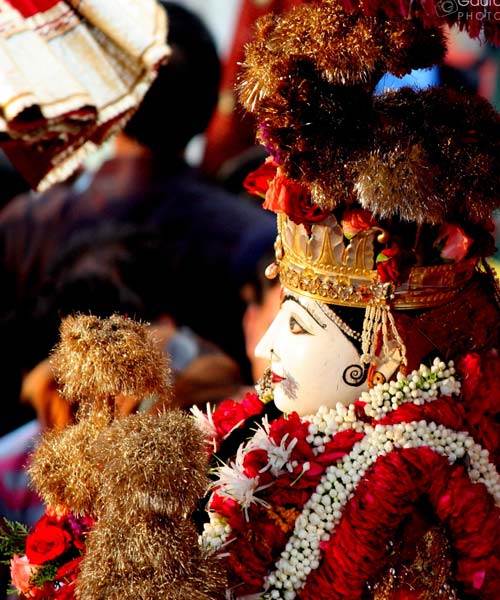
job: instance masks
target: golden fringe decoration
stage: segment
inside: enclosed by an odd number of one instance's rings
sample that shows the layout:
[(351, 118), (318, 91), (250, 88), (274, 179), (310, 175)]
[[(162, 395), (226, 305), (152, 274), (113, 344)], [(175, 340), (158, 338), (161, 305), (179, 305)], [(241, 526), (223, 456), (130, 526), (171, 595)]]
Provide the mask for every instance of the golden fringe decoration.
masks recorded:
[(104, 406), (110, 400), (119, 395), (134, 396), (141, 398), (151, 395), (156, 396), (158, 400), (166, 400), (169, 388), (170, 372), (165, 354), (157, 346), (151, 338), (144, 325), (119, 315), (114, 315), (107, 319), (103, 319), (90, 315), (67, 316), (61, 324), (60, 341), (55, 349), (51, 359), (63, 395), (70, 402), (86, 405), (90, 402), (95, 407), (100, 401)]
[(141, 413), (114, 421), (95, 442), (93, 450), (97, 464), (102, 464), (102, 483), (99, 496), (96, 500), (99, 513), (111, 514), (124, 523), (141, 517), (143, 513), (165, 516), (172, 515), (183, 516), (192, 512), (198, 500), (205, 492), (209, 483), (207, 475), (207, 460), (203, 435), (194, 425), (192, 419), (179, 411), (175, 410), (154, 415)]
[(60, 431), (53, 430), (46, 433), (41, 440), (34, 452), (28, 472), (33, 486), (45, 503), (49, 506), (64, 509), (70, 508), (77, 515), (94, 515), (93, 504), (96, 492), (100, 484), (100, 474), (93, 459), (91, 448), (100, 431), (100, 427), (93, 421), (87, 420)]
[[(377, 149), (358, 161), (357, 166), (357, 177), (354, 185), (360, 204), (383, 218), (389, 218), (397, 214), (400, 218), (411, 222), (416, 215), (415, 206), (427, 216), (427, 220), (432, 223), (437, 223), (444, 219), (446, 212), (446, 201), (435, 194), (435, 185), (437, 170), (435, 165), (430, 164), (429, 157), (425, 152), (420, 144), (417, 143), (410, 147), (403, 147), (399, 144), (384, 153), (381, 149)], [(399, 201), (396, 206), (395, 202), (396, 197)]]
[(178, 410), (156, 414), (139, 413), (115, 419), (115, 401), (119, 395), (134, 396), (139, 400), (151, 395), (164, 399), (168, 390), (168, 370), (165, 356), (158, 349), (146, 326), (117, 315), (104, 319), (81, 315), (66, 318), (61, 325), (61, 339), (52, 357), (66, 397), (78, 405), (77, 425), (45, 434), (34, 453), (30, 473), (33, 484), (46, 503), (55, 508), (94, 517), (96, 521), (89, 535), (76, 586), (78, 600), (136, 600), (140, 598), (151, 600), (222, 599), (227, 584), (220, 562), (199, 547), (197, 530), (192, 520), (192, 512), (208, 487), (208, 459), (205, 439), (191, 418)]
[(425, 26), (416, 18), (387, 18), (382, 15), (367, 17), (355, 11), (345, 14), (338, 0), (324, 0), (320, 3), (302, 5), (280, 16), (268, 15), (259, 20), (254, 41), (248, 45), (239, 88), (242, 105), (255, 115), (260, 125), (259, 138), (277, 160), (288, 177), (308, 187), (313, 201), (329, 211), (342, 203), (349, 204), (356, 200), (379, 218), (397, 218), (419, 224), (436, 224), (446, 220), (477, 223), (489, 217), (491, 210), (500, 205), (500, 118), (486, 100), (451, 89), (433, 89), (417, 92), (407, 88), (374, 97), (373, 91), (381, 75), (387, 71), (399, 75), (440, 62), (444, 56), (445, 44), (443, 30)]
[(101, 434), (94, 445), (96, 464), (102, 464), (102, 483), (96, 499), (97, 523), (89, 535), (78, 584), (78, 600), (146, 598), (150, 600), (224, 597), (225, 581), (220, 564), (214, 557), (204, 556), (198, 545), (198, 534), (189, 517), (198, 500), (205, 492), (208, 485), (207, 472), (208, 468), (204, 437), (189, 417), (177, 410), (157, 415), (139, 414), (117, 420)]

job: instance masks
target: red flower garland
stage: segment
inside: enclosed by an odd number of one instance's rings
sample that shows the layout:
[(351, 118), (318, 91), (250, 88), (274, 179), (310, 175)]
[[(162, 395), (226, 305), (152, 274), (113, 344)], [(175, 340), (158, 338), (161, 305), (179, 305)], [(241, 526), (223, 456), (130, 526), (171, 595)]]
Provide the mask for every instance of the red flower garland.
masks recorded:
[[(296, 594), (300, 599), (309, 600), (320, 598), (336, 600), (361, 598), (367, 582), (375, 580), (385, 555), (388, 543), (423, 494), (427, 496), (436, 515), (449, 531), (456, 562), (455, 579), (470, 596), (492, 600), (500, 597), (500, 541), (500, 510), (482, 483), (472, 483), (462, 463), (450, 464), (446, 458), (427, 447), (394, 450), (378, 458), (359, 484), (354, 496), (346, 505), (341, 519), (328, 542), (322, 544), (323, 557), (321, 565), (310, 574), (303, 589)], [(232, 585), (239, 596), (262, 592), (265, 578), (283, 550), (293, 530), (295, 520), (318, 485), (326, 468), (348, 454), (364, 434), (350, 429), (338, 433), (326, 445), (323, 453), (315, 455), (307, 440), (309, 423), (292, 414), (272, 422), (268, 437), (278, 446), (296, 440), (289, 462), (297, 465), (291, 473), (284, 471), (275, 478), (267, 467), (269, 459), (267, 451), (259, 448), (248, 451), (243, 461), (244, 475), (258, 478), (258, 486), (269, 485), (257, 495), (269, 505), (253, 504), (248, 508), (248, 521), (237, 502), (215, 493), (210, 504), (211, 510), (226, 518), (231, 528), (230, 541), (222, 550)], [(423, 405), (404, 404), (379, 421), (365, 418), (372, 426), (425, 421), (456, 431), (469, 431), (469, 407), (450, 397), (442, 397)], [(304, 472), (303, 464), (310, 463), (310, 469)], [(358, 403), (358, 412), (362, 413), (362, 403)], [(477, 441), (477, 437), (472, 430), (469, 434)]]
[(463, 357), (457, 366), (461, 375), (463, 404), (470, 434), (484, 447), (489, 451), (495, 464), (500, 464), (500, 423), (498, 419), (500, 412), (500, 387), (498, 383), (500, 379), (500, 358), (495, 350), (482, 355), (471, 353)]
[(463, 585), (464, 591), (472, 597), (491, 600), (500, 598), (500, 579), (498, 575), (500, 563), (500, 510), (483, 484), (472, 483), (462, 464), (450, 465), (446, 458), (425, 447), (408, 449), (399, 449), (379, 458), (370, 471), (359, 485), (355, 495), (345, 508), (341, 521), (323, 548), (323, 559), (320, 567), (311, 573), (304, 588), (297, 595), (303, 600), (337, 600), (344, 599), (355, 600), (362, 597), (366, 583), (374, 580), (387, 551), (387, 544), (395, 534), (405, 517), (411, 513), (413, 506), (423, 494), (427, 495), (438, 518), (447, 527), (455, 554), (456, 564), (455, 579)]
[[(260, 492), (259, 497), (269, 505), (253, 504), (248, 508), (248, 522), (242, 509), (236, 501), (218, 494), (216, 489), (210, 501), (209, 508), (226, 519), (231, 528), (231, 542), (224, 550), (224, 560), (229, 576), (230, 586), (236, 586), (238, 595), (257, 593), (262, 590), (264, 580), (270, 566), (277, 560), (293, 530), (293, 525), (296, 517), (318, 485), (328, 465), (349, 453), (356, 442), (363, 438), (364, 434), (349, 430), (339, 432), (325, 446), (325, 451), (316, 457), (306, 438), (309, 434), (309, 423), (301, 419), (296, 412), (272, 421), (268, 437), (278, 446), (284, 441), (288, 444), (295, 440), (290, 459), (298, 464), (291, 472), (285, 471), (275, 478), (269, 470), (264, 470), (269, 458), (265, 450), (257, 449), (247, 452), (244, 461), (244, 472), (247, 477), (257, 477), (259, 486), (273, 483)], [(309, 469), (304, 473), (303, 464), (309, 462)]]

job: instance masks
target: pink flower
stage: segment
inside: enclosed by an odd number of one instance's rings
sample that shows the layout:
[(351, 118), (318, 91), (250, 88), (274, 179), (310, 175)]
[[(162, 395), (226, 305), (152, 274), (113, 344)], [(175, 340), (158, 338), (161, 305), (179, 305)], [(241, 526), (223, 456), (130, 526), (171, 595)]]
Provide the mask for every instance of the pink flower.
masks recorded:
[(20, 556), (15, 553), (10, 563), (10, 572), (12, 584), (14, 585), (21, 594), (27, 595), (31, 595), (32, 587), (30, 584), (30, 579), (38, 571), (38, 566), (30, 563), (27, 556)]
[(441, 226), (440, 231), (435, 243), (438, 246), (442, 244), (440, 251), (441, 258), (445, 260), (449, 260), (457, 262), (464, 259), (473, 241), (459, 226), (451, 223), (446, 223)]

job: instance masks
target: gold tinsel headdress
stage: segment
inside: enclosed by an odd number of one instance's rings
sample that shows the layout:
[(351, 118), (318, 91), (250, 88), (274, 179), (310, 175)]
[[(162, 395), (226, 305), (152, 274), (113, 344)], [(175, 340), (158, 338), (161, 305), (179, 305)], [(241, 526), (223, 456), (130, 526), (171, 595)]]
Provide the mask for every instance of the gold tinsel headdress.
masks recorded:
[(305, 3), (280, 17), (269, 15), (259, 20), (254, 41), (248, 46), (240, 84), (240, 98), (244, 106), (256, 115), (259, 123), (258, 137), (272, 155), (262, 170), (250, 176), (249, 187), (267, 197), (264, 206), (279, 214), (275, 264), (268, 269), (269, 276), (280, 274), (282, 283), (293, 291), (330, 304), (364, 308), (363, 361), (373, 362), (382, 349), (397, 348), (404, 365), (406, 349), (394, 321), (393, 310), (421, 310), (441, 306), (458, 298), (463, 289), (485, 268), (483, 258), (493, 251), (491, 211), (500, 205), (500, 119), (486, 100), (452, 89), (439, 87), (418, 91), (408, 88), (374, 95), (375, 86), (385, 72), (401, 76), (415, 68), (425, 68), (439, 63), (445, 54), (444, 20), (426, 18), (422, 8), (402, 14), (390, 14), (379, 9), (371, 11), (368, 3), (349, 3), (347, 9), (340, 0)]

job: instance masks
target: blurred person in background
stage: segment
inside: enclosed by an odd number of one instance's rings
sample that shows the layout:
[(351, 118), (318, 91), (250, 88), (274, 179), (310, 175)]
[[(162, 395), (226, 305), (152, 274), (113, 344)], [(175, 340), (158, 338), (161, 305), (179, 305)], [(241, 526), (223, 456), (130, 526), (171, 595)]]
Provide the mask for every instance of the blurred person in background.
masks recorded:
[[(220, 70), (220, 65), (213, 41), (204, 24), (189, 11), (172, 2), (163, 2), (170, 17), (169, 43), (174, 51), (135, 115), (117, 140), (116, 153), (95, 172), (88, 171), (40, 196), (22, 196), (9, 203), (0, 213), (0, 247), (5, 258), (2, 268), (3, 293), (0, 305), (0, 326), (9, 354), (5, 365), (7, 414), (2, 424), (4, 433), (29, 419), (20, 413), (17, 400), (22, 373), (28, 371), (46, 357), (57, 335), (57, 324), (61, 311), (56, 302), (47, 302), (47, 290), (57, 288), (57, 258), (81, 236), (91, 237), (99, 225), (139, 230), (148, 251), (135, 256), (134, 273), (141, 273), (141, 285), (138, 289), (145, 315), (152, 311), (147, 304), (153, 301), (164, 303), (161, 311), (173, 319), (177, 328), (187, 326), (197, 335), (219, 347), (237, 363), (242, 373), (242, 381), (251, 382), (250, 366), (246, 356), (241, 322), (245, 306), (241, 297), (232, 257), (249, 233), (272, 221), (273, 217), (251, 202), (227, 193), (205, 181), (197, 170), (187, 165), (184, 156), (186, 145), (197, 134), (204, 131), (217, 104)], [(78, 302), (72, 307), (86, 313), (85, 304)], [(51, 315), (40, 307), (41, 302), (50, 307)]]

